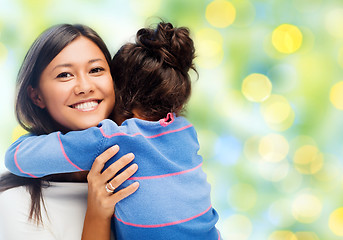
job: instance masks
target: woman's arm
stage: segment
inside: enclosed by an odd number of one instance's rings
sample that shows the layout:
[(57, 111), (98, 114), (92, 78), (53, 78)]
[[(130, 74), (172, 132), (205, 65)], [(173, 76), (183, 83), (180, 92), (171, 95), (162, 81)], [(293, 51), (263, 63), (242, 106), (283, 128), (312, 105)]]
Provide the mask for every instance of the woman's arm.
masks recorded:
[(116, 203), (135, 192), (139, 186), (138, 181), (117, 192), (113, 193), (106, 191), (106, 186), (109, 182), (112, 187), (116, 188), (120, 185), (137, 171), (137, 165), (133, 164), (123, 172), (114, 177), (117, 173), (120, 170), (128, 164), (134, 159), (134, 154), (129, 154), (125, 155), (105, 170), (106, 171), (101, 172), (106, 162), (119, 151), (119, 147), (117, 145), (108, 149), (102, 154), (96, 158), (90, 171), (87, 178), (88, 182), (88, 197), (87, 210), (84, 222), (84, 226), (82, 236), (82, 240), (93, 240), (97, 239), (108, 240), (110, 239), (111, 224), (111, 219), (114, 213), (114, 210)]

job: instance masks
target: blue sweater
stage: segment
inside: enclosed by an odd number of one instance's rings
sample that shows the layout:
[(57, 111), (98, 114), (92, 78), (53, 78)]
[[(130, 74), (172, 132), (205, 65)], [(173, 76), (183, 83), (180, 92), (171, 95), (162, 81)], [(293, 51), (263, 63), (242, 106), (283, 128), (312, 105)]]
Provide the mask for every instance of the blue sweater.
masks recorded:
[(10, 146), (6, 153), (5, 160), (6, 167), (14, 174), (26, 177), (40, 177), (52, 174), (90, 170), (94, 159), (108, 148), (116, 144), (120, 146), (120, 152), (106, 163), (105, 168), (125, 154), (131, 152), (135, 154), (134, 162), (138, 164), (138, 171), (128, 180), (121, 185), (117, 190), (124, 188), (135, 181), (139, 181), (140, 187), (135, 193), (117, 203), (114, 216), (116, 239), (145, 240), (162, 239), (213, 240), (222, 239), (215, 225), (218, 219), (218, 213), (211, 207), (210, 192), (210, 186), (202, 169), (202, 157), (197, 154), (199, 147), (196, 132), (192, 125), (183, 117), (176, 117), (171, 113), (166, 118), (153, 122), (133, 118), (126, 120), (120, 127), (110, 120), (103, 120), (98, 126), (81, 131), (74, 131), (64, 134), (57, 132), (41, 136), (27, 135), (20, 138)]

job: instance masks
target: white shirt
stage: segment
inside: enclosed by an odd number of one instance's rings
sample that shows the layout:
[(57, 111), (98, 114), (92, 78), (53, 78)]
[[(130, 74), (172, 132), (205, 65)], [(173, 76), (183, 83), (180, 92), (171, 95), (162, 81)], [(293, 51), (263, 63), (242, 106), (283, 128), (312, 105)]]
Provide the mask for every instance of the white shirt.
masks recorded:
[(50, 187), (41, 189), (47, 212), (41, 204), (43, 225), (38, 225), (33, 221), (28, 220), (31, 203), (31, 197), (25, 187), (17, 187), (0, 193), (0, 240), (17, 240), (21, 239), (32, 240), (80, 240), (82, 232), (84, 219), (87, 207), (87, 196), (88, 188), (87, 183), (54, 182), (50, 182)]

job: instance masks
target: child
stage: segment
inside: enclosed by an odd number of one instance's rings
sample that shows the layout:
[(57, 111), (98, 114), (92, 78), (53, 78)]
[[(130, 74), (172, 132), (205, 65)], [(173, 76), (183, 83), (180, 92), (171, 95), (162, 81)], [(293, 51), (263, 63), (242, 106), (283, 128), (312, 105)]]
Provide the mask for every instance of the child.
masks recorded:
[(136, 174), (116, 190), (111, 184), (106, 185), (106, 189), (109, 193), (122, 188), (135, 181), (139, 181), (139, 188), (135, 193), (117, 204), (115, 210), (115, 226), (117, 239), (221, 239), (215, 225), (219, 217), (211, 205), (210, 187), (202, 170), (202, 158), (197, 154), (199, 147), (194, 127), (180, 115), (191, 93), (191, 83), (188, 71), (193, 68), (194, 46), (187, 28), (175, 28), (169, 23), (159, 23), (156, 29), (142, 29), (137, 32), (136, 43), (126, 43), (114, 57), (111, 64), (111, 71), (115, 81), (116, 100), (113, 118), (120, 126), (109, 120), (103, 120), (98, 126), (81, 131), (76, 131), (65, 134), (58, 132), (41, 136), (23, 136), (12, 145), (6, 155), (6, 166), (12, 172), (18, 175), (28, 177), (39, 177), (56, 173), (89, 170), (93, 161), (99, 154), (109, 147), (116, 144), (120, 145), (120, 152), (107, 163), (106, 167), (122, 155), (134, 149), (135, 161), (140, 167)]

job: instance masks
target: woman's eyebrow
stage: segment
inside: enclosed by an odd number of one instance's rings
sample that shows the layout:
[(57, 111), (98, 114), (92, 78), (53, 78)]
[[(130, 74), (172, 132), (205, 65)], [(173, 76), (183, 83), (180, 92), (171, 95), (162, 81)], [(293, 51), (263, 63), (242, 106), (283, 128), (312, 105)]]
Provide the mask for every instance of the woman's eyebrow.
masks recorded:
[[(63, 67), (71, 67), (74, 65), (70, 63), (66, 63), (64, 64), (60, 64), (55, 66), (52, 70), (52, 71), (56, 69), (56, 68)], [(104, 61), (106, 60), (99, 58), (95, 59), (92, 59), (87, 62), (89, 63), (93, 63), (98, 61), (102, 61), (106, 62)]]
[(60, 64), (55, 66), (52, 70), (53, 72), (56, 68), (63, 67), (70, 67), (73, 65), (69, 63), (65, 63), (67, 64)]
[(99, 61), (106, 61), (104, 59), (98, 58), (97, 59), (93, 59), (88, 61), (88, 63), (91, 63)]

